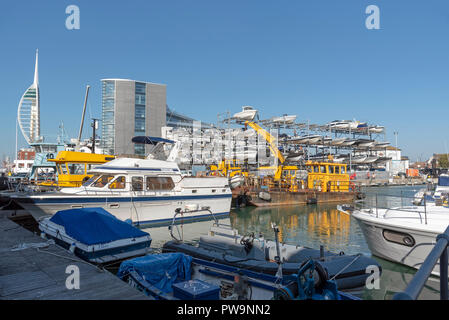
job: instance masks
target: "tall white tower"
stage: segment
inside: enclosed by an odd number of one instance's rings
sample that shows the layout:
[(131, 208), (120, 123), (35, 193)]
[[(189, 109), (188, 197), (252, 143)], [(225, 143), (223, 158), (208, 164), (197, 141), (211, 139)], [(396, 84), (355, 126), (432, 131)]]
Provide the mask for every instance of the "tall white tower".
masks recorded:
[(38, 50), (36, 50), (36, 58), (35, 67), (34, 80), (31, 86), (26, 90), (21, 99), (19, 103), (18, 109), (18, 113), (17, 117), (19, 126), (24, 137), (28, 144), (41, 141), (40, 130), (40, 106), (39, 93), (38, 70)]

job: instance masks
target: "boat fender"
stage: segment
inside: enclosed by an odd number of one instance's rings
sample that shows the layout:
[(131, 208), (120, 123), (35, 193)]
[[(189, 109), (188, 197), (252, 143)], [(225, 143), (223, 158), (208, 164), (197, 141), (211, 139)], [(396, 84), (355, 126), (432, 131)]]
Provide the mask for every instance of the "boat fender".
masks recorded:
[(72, 243), (69, 249), (70, 252), (73, 253), (74, 253), (76, 246), (76, 244), (74, 243)]
[(344, 251), (340, 251), (339, 254), (341, 256), (345, 255)]
[(41, 232), (40, 236), (42, 239), (46, 239), (47, 238), (45, 232)]

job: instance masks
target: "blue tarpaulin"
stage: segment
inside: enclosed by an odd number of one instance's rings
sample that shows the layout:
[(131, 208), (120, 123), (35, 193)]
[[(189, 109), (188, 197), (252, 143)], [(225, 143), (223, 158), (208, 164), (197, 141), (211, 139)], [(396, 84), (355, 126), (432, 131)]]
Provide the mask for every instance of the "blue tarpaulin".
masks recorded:
[(181, 253), (165, 253), (163, 254), (153, 254), (124, 261), (120, 266), (117, 276), (122, 279), (131, 271), (135, 271), (145, 280), (155, 287), (167, 294), (173, 292), (172, 284), (183, 281), (190, 280), (191, 276), (191, 267), (192, 257)]
[(84, 208), (80, 209), (72, 209), (59, 211), (49, 219), (51, 222), (63, 226), (67, 235), (87, 245), (106, 243), (122, 239), (132, 238), (136, 238), (149, 235), (148, 234), (129, 224), (118, 219), (102, 208)]

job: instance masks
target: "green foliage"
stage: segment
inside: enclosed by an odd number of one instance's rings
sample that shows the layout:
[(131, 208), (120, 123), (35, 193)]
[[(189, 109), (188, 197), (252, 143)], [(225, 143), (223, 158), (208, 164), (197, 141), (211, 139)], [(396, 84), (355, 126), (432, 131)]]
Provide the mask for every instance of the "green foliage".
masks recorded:
[(439, 155), (438, 162), (438, 166), (441, 168), (449, 168), (449, 158), (447, 154), (443, 155)]

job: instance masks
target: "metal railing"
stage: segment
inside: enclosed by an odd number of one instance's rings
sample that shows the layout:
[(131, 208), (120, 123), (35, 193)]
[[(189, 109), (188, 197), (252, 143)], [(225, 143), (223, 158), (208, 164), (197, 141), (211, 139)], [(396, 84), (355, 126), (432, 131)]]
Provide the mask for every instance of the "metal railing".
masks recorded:
[(448, 300), (448, 255), (447, 250), (449, 242), (449, 226), (443, 234), (437, 235), (437, 242), (405, 290), (405, 291), (398, 293), (393, 297), (393, 300), (415, 300), (417, 299), (438, 261), (440, 261), (440, 300)]
[[(410, 205), (404, 205), (404, 199), (417, 199), (413, 196), (405, 196), (401, 191), (401, 195), (383, 194), (375, 194), (373, 208), (371, 204), (367, 206), (372, 209), (371, 210), (375, 209), (376, 218), (379, 218), (379, 209), (386, 210), (385, 214), (390, 210), (399, 212), (412, 213), (416, 213), (419, 217), (421, 222), (427, 225), (428, 221), (428, 215), (427, 202), (425, 196), (423, 199), (421, 205), (415, 205), (411, 202)], [(378, 196), (393, 198), (401, 198), (401, 205), (396, 207), (387, 207), (379, 205)], [(360, 209), (367, 209), (366, 204), (366, 200), (362, 205), (356, 204)]]

